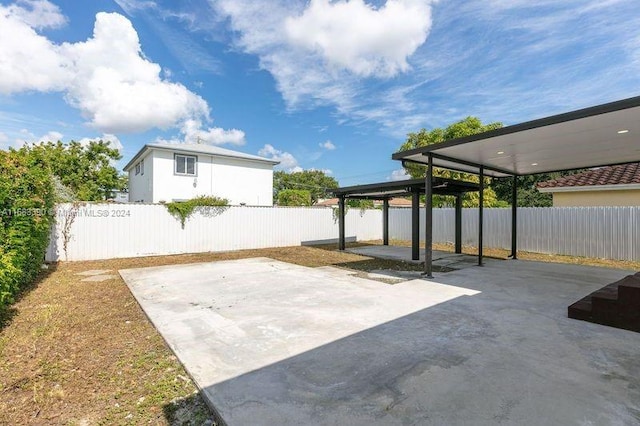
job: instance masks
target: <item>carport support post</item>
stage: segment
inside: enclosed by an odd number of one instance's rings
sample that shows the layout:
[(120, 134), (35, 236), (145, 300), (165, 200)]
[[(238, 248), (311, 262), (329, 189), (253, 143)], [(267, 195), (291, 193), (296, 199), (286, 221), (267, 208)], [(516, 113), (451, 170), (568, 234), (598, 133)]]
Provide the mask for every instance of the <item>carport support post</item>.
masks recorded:
[(412, 260), (419, 260), (419, 205), (420, 193), (415, 190), (412, 194), (412, 223), (411, 227), (412, 231)]
[(455, 215), (455, 253), (459, 254), (462, 253), (462, 194), (456, 194)]
[(517, 259), (517, 183), (518, 185), (517, 175), (513, 175), (512, 190), (512, 222), (511, 259)]
[(339, 247), (338, 247), (341, 251), (345, 250), (345, 197), (340, 195), (339, 200), (339, 208), (338, 206), (339, 212)]
[(386, 198), (383, 201), (383, 207), (382, 211), (383, 215), (383, 245), (388, 246), (389, 244), (389, 200), (390, 199)]
[(426, 176), (425, 181), (425, 254), (424, 273), (428, 278), (432, 278), (432, 245), (433, 235), (432, 231), (433, 221), (433, 211), (432, 213), (433, 205), (433, 190), (432, 186), (433, 180), (433, 156), (428, 153), (428, 159)]
[(483, 213), (484, 191), (484, 166), (481, 165), (479, 169), (479, 213), (478, 236), (478, 265), (481, 266), (483, 265)]

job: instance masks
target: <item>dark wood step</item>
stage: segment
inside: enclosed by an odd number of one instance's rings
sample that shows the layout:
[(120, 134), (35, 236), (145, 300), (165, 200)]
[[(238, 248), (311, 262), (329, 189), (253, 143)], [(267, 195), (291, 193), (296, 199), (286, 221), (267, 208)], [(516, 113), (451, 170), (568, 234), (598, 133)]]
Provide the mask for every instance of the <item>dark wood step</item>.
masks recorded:
[(591, 297), (588, 296), (574, 303), (568, 307), (568, 317), (574, 319), (588, 321), (590, 321), (592, 317), (591, 313), (592, 307), (591, 301)]
[(618, 282), (619, 301), (624, 304), (628, 304), (635, 305), (640, 307), (640, 275), (636, 274), (636, 275), (626, 277), (622, 280)]
[(640, 332), (640, 271), (634, 275), (630, 275), (618, 281), (607, 285), (569, 306), (568, 313), (569, 318), (587, 321), (609, 326)]

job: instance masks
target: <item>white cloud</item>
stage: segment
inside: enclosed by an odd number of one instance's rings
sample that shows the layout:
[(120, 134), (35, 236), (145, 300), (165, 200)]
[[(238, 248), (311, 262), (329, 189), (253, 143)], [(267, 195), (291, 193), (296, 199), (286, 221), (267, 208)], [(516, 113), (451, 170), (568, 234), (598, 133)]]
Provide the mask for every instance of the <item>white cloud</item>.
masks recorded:
[(27, 144), (25, 140), (18, 137), (14, 137), (14, 135), (10, 136), (5, 133), (0, 132), (0, 149), (7, 150), (10, 148), (18, 149)]
[(322, 169), (310, 168), (309, 171), (318, 171), (322, 172), (326, 175), (333, 175), (333, 171), (330, 169)]
[(148, 9), (156, 9), (157, 5), (155, 2), (147, 0), (146, 1), (136, 0), (114, 0), (125, 12), (130, 15), (136, 12), (141, 11)]
[(245, 142), (245, 134), (243, 131), (236, 129), (231, 129), (227, 130), (217, 127), (202, 129), (202, 124), (199, 120), (195, 120), (187, 120), (182, 127), (181, 131), (184, 136), (185, 143), (204, 143), (214, 145), (228, 144), (239, 145), (243, 145)]
[(44, 135), (39, 138), (39, 141), (43, 141), (48, 142), (48, 141), (55, 142), (60, 141), (62, 140), (64, 135), (62, 133), (55, 131), (49, 131)]
[(66, 97), (70, 103), (80, 109), (90, 120), (92, 126), (107, 132), (133, 132), (142, 131), (155, 127), (166, 129), (194, 117), (208, 117), (208, 106), (206, 101), (180, 84), (160, 79), (161, 67), (143, 57), (137, 34), (130, 21), (118, 14), (98, 13), (96, 17), (93, 37), (85, 42), (62, 45), (60, 49), (64, 57), (69, 59), (75, 70), (74, 82), (67, 88)]
[(403, 168), (392, 171), (391, 175), (387, 178), (387, 180), (396, 181), (406, 180), (412, 178), (407, 173), (404, 168)]
[(326, 141), (322, 143), (319, 143), (319, 146), (327, 150), (335, 150), (336, 148), (336, 146), (329, 140)]
[(57, 131), (49, 131), (41, 136), (37, 136), (28, 130), (26, 129), (21, 129), (19, 132), (20, 135), (15, 141), (16, 146), (20, 146), (26, 143), (54, 142), (62, 140), (64, 135)]
[(242, 130), (234, 129), (227, 130), (217, 127), (213, 127), (206, 129), (202, 129), (202, 123), (198, 120), (186, 120), (180, 129), (181, 139), (175, 138), (168, 139), (158, 138), (154, 141), (157, 143), (167, 143), (174, 144), (187, 143), (191, 144), (202, 143), (212, 145), (230, 144), (237, 145), (243, 145), (245, 142), (245, 134)]
[[(8, 143), (10, 139), (8, 135), (0, 132), (0, 146), (5, 146), (10, 145), (16, 148), (20, 147), (27, 143), (31, 144), (35, 144), (43, 142), (54, 142), (63, 141), (65, 135), (60, 132), (51, 130), (41, 136), (37, 136), (32, 132), (24, 128), (17, 131), (17, 136), (12, 143)], [(116, 135), (106, 133), (99, 137), (88, 138), (87, 136), (76, 141), (83, 145), (88, 145), (90, 141), (95, 141), (102, 140), (111, 142), (111, 147), (115, 148), (119, 151), (122, 151), (124, 147), (119, 139)]]
[[(334, 38), (344, 35), (346, 47), (351, 48), (351, 33), (347, 30), (335, 37), (334, 24), (324, 15), (341, 18), (342, 9), (353, 3), (343, 0), (312, 2), (301, 0), (219, 0), (209, 3), (230, 23), (238, 50), (259, 56), (261, 68), (272, 74), (289, 110), (302, 110), (328, 105), (336, 108), (338, 120), (352, 124), (374, 123), (395, 137), (404, 137), (408, 131), (443, 126), (469, 115), (477, 115), (485, 121), (497, 120), (512, 123), (631, 96), (638, 86), (640, 52), (637, 34), (640, 23), (636, 0), (568, 0), (561, 2), (551, 0), (531, 1), (480, 0), (456, 2), (439, 2), (433, 18), (438, 23), (427, 33), (428, 39), (403, 61), (409, 65), (409, 70), (390, 79), (363, 78), (357, 72), (366, 72), (367, 68), (356, 68), (368, 58), (358, 49), (334, 53), (342, 47)], [(377, 13), (390, 6), (392, 0), (365, 1), (369, 6), (360, 1), (359, 11)], [(310, 25), (308, 33), (288, 35), (285, 22), (296, 22), (304, 17)], [(435, 2), (426, 0), (420, 2), (397, 2), (406, 5), (419, 3), (427, 12)], [(356, 72), (339, 65), (339, 61), (349, 57), (358, 59), (350, 65)], [(379, 56), (377, 64), (402, 64), (391, 57)], [(384, 66), (371, 75), (383, 76)], [(373, 48), (375, 42), (367, 40), (366, 48)], [(359, 28), (358, 21), (354, 19), (350, 22)]]
[(299, 172), (303, 170), (299, 165), (297, 160), (292, 154), (277, 149), (269, 144), (265, 144), (263, 148), (258, 151), (258, 155), (267, 158), (275, 160), (281, 163), (275, 167), (284, 170), (288, 172)]
[(137, 33), (128, 19), (116, 13), (97, 13), (92, 37), (83, 42), (56, 44), (36, 32), (34, 28), (61, 26), (66, 20), (57, 7), (48, 1), (42, 0), (36, 2), (22, 1), (7, 7), (0, 5), (0, 64), (0, 94), (11, 94), (31, 91), (46, 92), (62, 92), (67, 103), (80, 110), (90, 126), (107, 133), (140, 132), (155, 128), (166, 129), (178, 127), (186, 128), (185, 136), (199, 137), (211, 143), (244, 143), (244, 133), (236, 129), (226, 130), (219, 128), (195, 129), (192, 124), (210, 121), (209, 106), (205, 100), (182, 85), (162, 77), (162, 67), (144, 57)]
[(385, 5), (377, 9), (361, 0), (352, 0), (331, 2), (327, 0), (312, 0), (307, 8), (299, 17), (290, 17), (285, 20), (285, 28), (289, 43), (309, 51), (319, 53), (330, 67), (345, 69), (359, 76), (375, 76), (390, 77), (409, 68), (407, 60), (426, 39), (431, 26), (430, 2), (415, 0), (388, 0)]
[(329, 105), (334, 105), (341, 116), (350, 116), (364, 100), (360, 98), (366, 90), (364, 76), (385, 78), (409, 69), (408, 58), (426, 39), (431, 25), (431, 0), (389, 0), (382, 7), (375, 9), (360, 0), (340, 1), (330, 3), (326, 0), (314, 1), (306, 7), (303, 2), (289, 2), (282, 0), (219, 0), (212, 5), (222, 17), (226, 17), (237, 37), (236, 42), (239, 48), (260, 58), (260, 66), (272, 74), (288, 108), (293, 109)]
[(67, 21), (66, 17), (61, 13), (58, 6), (46, 0), (19, 0), (14, 4), (10, 5), (6, 8), (9, 14), (25, 23), (30, 27), (39, 29), (48, 28), (59, 28), (65, 25)]
[(121, 152), (124, 147), (119, 139), (116, 135), (104, 133), (101, 137), (93, 138), (81, 138), (78, 142), (84, 146), (88, 144), (93, 141), (97, 141), (101, 140), (105, 142), (110, 142), (110, 147), (116, 149)]
[(61, 90), (70, 83), (73, 77), (64, 58), (59, 53), (57, 47), (44, 37), (37, 34), (33, 28), (27, 23), (25, 17), (29, 12), (18, 5), (14, 4), (8, 7), (0, 6), (0, 59), (0, 94), (8, 94), (26, 91), (52, 91)]
[(22, 128), (10, 137), (6, 134), (0, 132), (0, 146), (7, 148), (11, 147), (18, 149), (27, 144), (35, 144), (43, 142), (56, 142), (63, 139), (63, 134), (57, 131), (49, 131), (43, 135), (39, 136), (24, 128)]

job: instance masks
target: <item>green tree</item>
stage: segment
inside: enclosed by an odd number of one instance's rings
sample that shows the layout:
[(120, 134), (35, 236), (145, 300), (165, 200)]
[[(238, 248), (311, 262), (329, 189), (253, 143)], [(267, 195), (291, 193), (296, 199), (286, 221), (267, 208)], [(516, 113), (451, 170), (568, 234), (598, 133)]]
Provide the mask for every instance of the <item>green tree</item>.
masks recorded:
[(277, 204), (281, 206), (311, 206), (311, 194), (309, 190), (291, 189), (284, 189), (280, 191), (279, 190), (278, 195)]
[[(425, 129), (407, 135), (407, 139), (401, 146), (399, 151), (403, 151), (423, 147), (453, 139), (501, 128), (502, 124), (498, 122), (483, 124), (477, 117), (469, 117), (452, 124), (445, 128), (435, 128), (429, 131)], [(434, 176), (475, 182), (479, 182), (479, 177), (476, 175), (452, 171), (438, 168), (434, 168)], [(498, 200), (495, 192), (486, 185), (484, 193), (484, 207), (500, 207), (505, 205), (503, 201)], [(426, 167), (418, 164), (407, 163), (404, 168), (413, 179), (424, 178), (426, 174)], [(479, 196), (476, 191), (463, 195), (463, 206), (468, 207), (478, 206)], [(434, 196), (434, 206), (443, 207), (452, 206), (454, 202), (453, 198), (444, 196)], [(490, 180), (486, 179), (485, 184), (489, 184)]]
[(287, 190), (307, 190), (310, 194), (312, 204), (315, 204), (319, 198), (329, 198), (331, 194), (332, 189), (338, 188), (338, 182), (334, 177), (327, 176), (325, 172), (318, 170), (303, 170), (305, 171), (289, 173), (282, 171), (278, 171), (274, 172), (274, 202), (278, 202), (280, 191)]
[(123, 190), (126, 186), (126, 178), (119, 174), (113, 163), (121, 158), (119, 151), (110, 146), (110, 142), (100, 140), (82, 144), (75, 141), (65, 144), (60, 141), (56, 142), (45, 142), (31, 146), (32, 150), (44, 158), (53, 173), (62, 185), (68, 188), (74, 195), (77, 200), (86, 201), (98, 201), (108, 199), (114, 190)]
[(348, 207), (364, 209), (372, 209), (374, 208), (374, 204), (373, 200), (363, 199), (348, 199), (347, 201), (347, 205)]

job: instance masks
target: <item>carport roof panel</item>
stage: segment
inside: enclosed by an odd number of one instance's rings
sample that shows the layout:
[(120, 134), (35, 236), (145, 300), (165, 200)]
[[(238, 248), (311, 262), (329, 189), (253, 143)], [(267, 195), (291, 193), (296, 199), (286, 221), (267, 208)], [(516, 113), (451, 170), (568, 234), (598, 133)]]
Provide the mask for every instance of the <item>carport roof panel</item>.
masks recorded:
[(640, 96), (514, 125), (475, 135), (393, 154), (392, 159), (426, 163), (428, 153), (434, 153), (434, 166), (457, 169), (477, 173), (479, 164), (485, 166), (485, 175), (500, 177), (512, 174), (522, 175), (626, 163), (640, 161)]
[[(337, 188), (332, 191), (335, 196), (344, 196), (348, 198), (356, 198), (379, 199), (390, 198), (396, 196), (405, 196), (415, 192), (424, 192), (425, 186), (425, 179), (411, 179), (405, 180), (369, 184)], [(434, 194), (447, 195), (456, 195), (468, 192), (479, 191), (479, 183), (470, 182), (439, 177), (433, 177), (433, 190)]]

